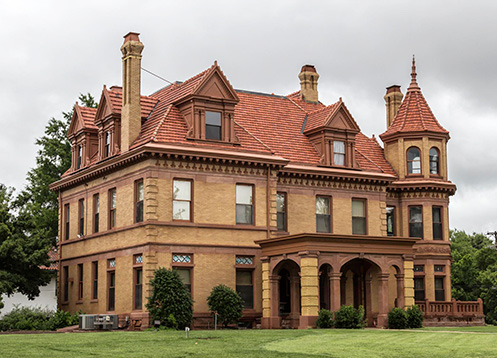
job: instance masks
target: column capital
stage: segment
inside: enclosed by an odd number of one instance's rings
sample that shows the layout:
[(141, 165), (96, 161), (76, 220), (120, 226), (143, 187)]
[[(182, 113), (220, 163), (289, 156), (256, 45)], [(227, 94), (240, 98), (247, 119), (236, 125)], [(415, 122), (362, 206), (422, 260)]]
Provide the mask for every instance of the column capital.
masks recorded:
[(404, 274), (395, 274), (395, 276), (397, 279), (398, 280), (403, 280), (405, 276)]
[(269, 281), (273, 283), (278, 282), (279, 282), (279, 281), (281, 277), (282, 276), (276, 275), (269, 275)]
[(270, 260), (271, 259), (267, 256), (262, 256), (261, 258), (260, 256), (260, 261), (263, 263), (268, 263)]
[(308, 250), (306, 251), (302, 251), (298, 252), (298, 256), (302, 257), (303, 258), (318, 258), (319, 254), (319, 251)]
[(414, 259), (414, 255), (410, 254), (405, 254), (407, 255), (402, 255), (403, 260), (406, 261), (413, 261)]
[(378, 275), (378, 280), (381, 281), (388, 281), (390, 274), (388, 273), (381, 273), (379, 274)]
[(329, 273), (329, 277), (330, 281), (335, 280), (340, 280), (342, 275), (342, 272), (331, 272), (333, 273)]

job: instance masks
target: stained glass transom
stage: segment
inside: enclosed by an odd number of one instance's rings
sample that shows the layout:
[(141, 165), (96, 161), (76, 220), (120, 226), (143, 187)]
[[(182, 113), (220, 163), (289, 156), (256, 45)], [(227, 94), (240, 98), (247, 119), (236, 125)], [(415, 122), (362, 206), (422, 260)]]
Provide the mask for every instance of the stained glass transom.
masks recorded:
[(116, 263), (115, 259), (111, 259), (110, 261), (109, 259), (109, 268), (115, 268), (116, 264)]
[(177, 254), (173, 254), (173, 263), (191, 263), (191, 255)]
[(249, 256), (237, 256), (236, 259), (236, 264), (239, 265), (252, 265), (253, 263), (253, 257)]
[(136, 255), (135, 258), (135, 262), (136, 264), (140, 264), (143, 263), (143, 256), (141, 255)]

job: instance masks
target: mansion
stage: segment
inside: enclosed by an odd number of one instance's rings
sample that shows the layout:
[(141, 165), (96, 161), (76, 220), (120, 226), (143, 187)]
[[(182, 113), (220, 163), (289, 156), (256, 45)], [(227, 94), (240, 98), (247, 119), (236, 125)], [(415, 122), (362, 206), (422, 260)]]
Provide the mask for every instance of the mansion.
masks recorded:
[(448, 204), (456, 188), (447, 175), (447, 143), (450, 134), (436, 119), (419, 88), (414, 60), (410, 84), (404, 96), (399, 86), (389, 86), (386, 92), (386, 131), (380, 135), (383, 144), (364, 135), (342, 99), (327, 106), (318, 99), (318, 72), (313, 65), (304, 65), (299, 73), (300, 90), (285, 96), (234, 89), (216, 61), (211, 67), (183, 82), (176, 82), (148, 96), (141, 94), (141, 54), (144, 47), (137, 33), (128, 33), (122, 46), (123, 86), (103, 87), (98, 109), (75, 106), (68, 136), (72, 144), (72, 166), (51, 188), (59, 193), (59, 308), (73, 312), (118, 314), (123, 325), (127, 316), (132, 329), (150, 327), (150, 318), (144, 305), (151, 294), (150, 281), (156, 269), (163, 267), (176, 269), (194, 299), (194, 327), (213, 326), (206, 300), (214, 286), (222, 283), (239, 292), (244, 301), (242, 324), (267, 328), (314, 328), (320, 308), (336, 311), (342, 305), (364, 306), (369, 326), (386, 326), (388, 312), (394, 307), (408, 307), (416, 303), (422, 308), (428, 324), (483, 323), (482, 302), (458, 302), (451, 300), (451, 284)]

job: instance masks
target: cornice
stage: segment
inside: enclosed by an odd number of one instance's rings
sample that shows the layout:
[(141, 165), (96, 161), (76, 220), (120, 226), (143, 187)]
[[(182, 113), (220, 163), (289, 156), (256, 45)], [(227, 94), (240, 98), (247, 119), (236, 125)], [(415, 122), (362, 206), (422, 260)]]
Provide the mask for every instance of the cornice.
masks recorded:
[(450, 137), (449, 133), (444, 133), (432, 131), (425, 131), (401, 132), (394, 132), (390, 134), (384, 134), (384, 133), (379, 136), (384, 143), (388, 143), (400, 139), (420, 139), (424, 137), (433, 138), (431, 139), (441, 140), (445, 139), (448, 141)]
[(395, 181), (391, 183), (387, 189), (387, 191), (392, 192), (433, 192), (431, 191), (446, 193), (450, 195), (454, 195), (457, 189), (455, 184), (449, 181), (439, 181), (422, 179), (413, 180)]

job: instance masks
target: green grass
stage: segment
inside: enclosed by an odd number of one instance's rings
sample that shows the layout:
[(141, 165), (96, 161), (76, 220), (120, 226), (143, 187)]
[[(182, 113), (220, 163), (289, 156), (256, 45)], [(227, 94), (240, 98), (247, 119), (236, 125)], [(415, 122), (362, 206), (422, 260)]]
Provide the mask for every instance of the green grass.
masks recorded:
[[(190, 332), (190, 339), (186, 339), (184, 332), (168, 331), (83, 333), (14, 335), (0, 335), (0, 357), (135, 357), (220, 357), (224, 358), (231, 357), (243, 358), (248, 357), (290, 357), (312, 358), (321, 357), (431, 357), (497, 357), (497, 329), (493, 327), (481, 327), (486, 334), (476, 334), (465, 328), (466, 332), (440, 332), (430, 329), (406, 331), (372, 330), (282, 330), (194, 331)], [(478, 332), (473, 326), (473, 331)]]

